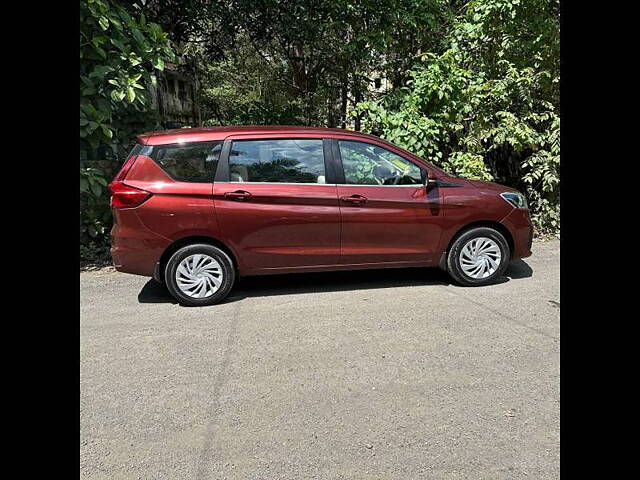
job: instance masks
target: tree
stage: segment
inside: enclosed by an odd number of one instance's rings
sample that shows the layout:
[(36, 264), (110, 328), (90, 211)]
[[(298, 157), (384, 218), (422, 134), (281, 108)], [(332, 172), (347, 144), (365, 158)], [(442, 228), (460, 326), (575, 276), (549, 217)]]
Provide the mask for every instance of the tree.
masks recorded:
[(81, 0), (80, 5), (80, 131), (81, 145), (86, 149), (113, 144), (114, 134), (122, 140), (128, 135), (127, 127), (133, 116), (139, 123), (153, 123), (153, 117), (149, 117), (150, 96), (146, 87), (156, 83), (155, 70), (163, 70), (166, 61), (174, 58), (167, 36), (157, 24), (147, 22), (144, 13), (133, 16), (117, 3), (109, 0)]
[(156, 1), (148, 4), (150, 15), (170, 32), (171, 37), (197, 74), (202, 84), (204, 115), (210, 124), (225, 123), (287, 123), (323, 126), (345, 126), (348, 107), (374, 96), (369, 87), (372, 82), (371, 73), (378, 71), (400, 85), (417, 52), (437, 49), (444, 38), (445, 25), (451, 14), (449, 3), (441, 0), (365, 0), (358, 2), (343, 0), (195, 0), (190, 2)]
[[(120, 153), (118, 147), (129, 144), (135, 130), (156, 125), (155, 116), (150, 107), (149, 85), (155, 85), (155, 70), (163, 70), (165, 61), (174, 58), (167, 36), (157, 24), (147, 22), (144, 14), (136, 8), (133, 15), (116, 2), (109, 0), (80, 0), (80, 129), (81, 149), (85, 152), (100, 148), (116, 150), (116, 158)], [(111, 218), (106, 187), (107, 183), (104, 172), (97, 167), (80, 166), (81, 213), (80, 236), (85, 249), (105, 247)]]
[(559, 35), (558, 0), (475, 0), (467, 4), (448, 35), (448, 47), (444, 52), (424, 54), (410, 73), (407, 84), (379, 102), (361, 102), (356, 111), (364, 116), (366, 130), (374, 132), (459, 175), (486, 180), (495, 180), (520, 189), (526, 193), (532, 208), (533, 219), (539, 229), (554, 231), (559, 227), (559, 170), (560, 166), (559, 125)]

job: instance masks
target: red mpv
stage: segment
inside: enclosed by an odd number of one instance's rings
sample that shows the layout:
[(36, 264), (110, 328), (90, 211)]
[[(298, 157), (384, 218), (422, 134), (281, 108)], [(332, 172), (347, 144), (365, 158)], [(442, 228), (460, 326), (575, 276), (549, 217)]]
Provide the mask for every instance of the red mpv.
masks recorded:
[(278, 126), (274, 127), (224, 127), (170, 130), (143, 134), (110, 186), (114, 221), (111, 254), (117, 271), (149, 276), (165, 284), (172, 295), (183, 305), (211, 305), (227, 297), (237, 276), (389, 267), (436, 266), (446, 270), (460, 285), (486, 285), (502, 275), (510, 260), (530, 256), (533, 228), (524, 196), (510, 187), (454, 177), (418, 157), (375, 136), (345, 130)]

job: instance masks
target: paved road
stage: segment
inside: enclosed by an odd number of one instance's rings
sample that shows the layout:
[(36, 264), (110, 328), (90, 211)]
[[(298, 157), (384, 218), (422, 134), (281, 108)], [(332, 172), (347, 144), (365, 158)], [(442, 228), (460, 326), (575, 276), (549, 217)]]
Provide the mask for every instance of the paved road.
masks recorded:
[(434, 268), (244, 278), (225, 304), (205, 308), (185, 308), (173, 303), (164, 289), (145, 278), (110, 272), (81, 272), (81, 478), (207, 479), (416, 479), (559, 479), (559, 242), (534, 243), (534, 256), (511, 265), (504, 282), (489, 287), (465, 288), (450, 285), (447, 275)]

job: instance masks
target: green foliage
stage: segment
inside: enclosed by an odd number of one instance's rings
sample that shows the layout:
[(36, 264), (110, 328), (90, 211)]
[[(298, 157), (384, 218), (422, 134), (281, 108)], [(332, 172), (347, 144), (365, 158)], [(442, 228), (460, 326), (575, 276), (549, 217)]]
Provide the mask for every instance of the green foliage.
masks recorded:
[(94, 249), (104, 249), (107, 243), (107, 239), (111, 223), (111, 214), (109, 206), (109, 194), (107, 188), (108, 183), (103, 172), (99, 169), (95, 168), (80, 168), (80, 189), (81, 203), (82, 207), (80, 213), (80, 244), (87, 246), (92, 245)]
[(157, 24), (147, 22), (143, 13), (135, 18), (116, 2), (109, 0), (80, 0), (80, 128), (81, 148), (96, 148), (102, 144), (112, 144), (115, 137), (124, 136), (123, 128), (127, 123), (125, 118), (133, 112), (144, 113), (149, 111), (150, 95), (145, 87), (155, 83), (154, 69), (162, 70), (166, 61), (174, 58), (167, 36)]
[(555, 117), (550, 131), (545, 134), (544, 142), (545, 148), (534, 153), (523, 162), (523, 166), (526, 172), (523, 177), (523, 181), (526, 185), (526, 191), (533, 210), (533, 220), (535, 224), (541, 226), (544, 231), (555, 232), (560, 228), (560, 197), (559, 192), (560, 176), (560, 125), (559, 118)]
[(201, 103), (206, 124), (287, 124), (337, 126), (344, 124), (348, 109), (358, 102), (380, 96), (369, 88), (373, 81), (371, 76), (383, 73), (395, 84), (402, 84), (417, 51), (439, 48), (451, 6), (439, 0), (332, 0), (320, 2), (316, 0), (234, 1), (197, 0), (197, 7), (189, 9), (177, 2), (157, 2), (155, 18), (175, 32), (174, 40), (179, 43), (202, 83)]
[(455, 21), (448, 39), (448, 48), (441, 54), (430, 53), (420, 56), (420, 62), (410, 71), (408, 84), (379, 101), (360, 103), (354, 113), (364, 116), (364, 129), (376, 133), (457, 175), (484, 180), (493, 180), (519, 188), (527, 195), (536, 225), (540, 230), (554, 231), (559, 228), (559, 42), (558, 1), (476, 0), (469, 3), (461, 16)]
[[(135, 133), (156, 125), (155, 115), (150, 107), (151, 100), (148, 85), (155, 85), (155, 70), (163, 70), (165, 62), (174, 58), (167, 36), (157, 24), (148, 22), (142, 12), (132, 15), (117, 2), (110, 0), (80, 0), (80, 130), (81, 150), (86, 151), (100, 147), (114, 150), (114, 155), (118, 157), (120, 144), (128, 144)], [(105, 173), (95, 168), (80, 168), (81, 218), (80, 232), (82, 245), (95, 245), (94, 250), (103, 248), (107, 241), (111, 220), (108, 202)]]
[(482, 155), (468, 152), (462, 152), (458, 151), (452, 153), (445, 162), (443, 162), (442, 167), (450, 171), (456, 172), (457, 175), (467, 178), (488, 181), (494, 180), (493, 175), (489, 172)]

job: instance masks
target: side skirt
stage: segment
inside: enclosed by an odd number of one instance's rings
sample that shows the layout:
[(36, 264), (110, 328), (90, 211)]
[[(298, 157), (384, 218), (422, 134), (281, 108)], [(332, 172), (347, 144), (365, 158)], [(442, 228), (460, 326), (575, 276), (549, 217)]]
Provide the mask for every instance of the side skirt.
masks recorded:
[(326, 265), (295, 267), (286, 267), (255, 269), (248, 269), (240, 272), (240, 276), (268, 275), (273, 274), (300, 273), (314, 272), (335, 271), (374, 269), (396, 268), (419, 267), (432, 267), (437, 266), (431, 261), (422, 261), (420, 262), (400, 262), (378, 263), (354, 264), (344, 264)]

